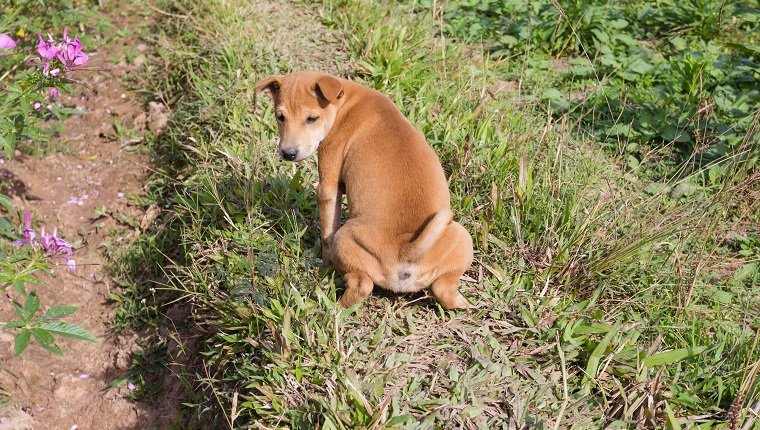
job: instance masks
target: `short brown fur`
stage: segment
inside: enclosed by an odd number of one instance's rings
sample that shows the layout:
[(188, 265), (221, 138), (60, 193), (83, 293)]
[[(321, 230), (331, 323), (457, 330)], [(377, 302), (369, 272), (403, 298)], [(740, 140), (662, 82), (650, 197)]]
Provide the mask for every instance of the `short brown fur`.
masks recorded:
[[(332, 264), (343, 274), (346, 288), (340, 302), (346, 308), (369, 296), (374, 285), (398, 292), (412, 292), (431, 286), (434, 296), (445, 309), (465, 308), (471, 306), (458, 290), (459, 278), (470, 266), (473, 258), (472, 241), (468, 232), (452, 219), (448, 185), (438, 158), (422, 136), (387, 97), (376, 91), (350, 81), (318, 73), (300, 72), (282, 76), (273, 76), (258, 83), (255, 89), (268, 92), (273, 97), (280, 135), (279, 151), (286, 160), (301, 161), (317, 151), (320, 183), (317, 192), (321, 228), (322, 258), (325, 264)], [(340, 223), (342, 195), (344, 191), (348, 199), (349, 219), (342, 227)]]

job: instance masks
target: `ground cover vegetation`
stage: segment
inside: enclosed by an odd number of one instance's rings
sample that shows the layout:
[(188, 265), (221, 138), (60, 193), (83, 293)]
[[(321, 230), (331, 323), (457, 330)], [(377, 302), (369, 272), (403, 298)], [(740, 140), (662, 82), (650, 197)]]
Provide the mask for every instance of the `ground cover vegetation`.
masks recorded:
[[(392, 2), (343, 0), (299, 5), (233, 0), (204, 2), (188, 1), (159, 3), (162, 13), (153, 36), (154, 56), (141, 83), (145, 92), (168, 102), (174, 115), (169, 127), (152, 145), (156, 172), (143, 203), (164, 209), (158, 226), (112, 258), (122, 289), (116, 327), (138, 327), (156, 332), (134, 364), (135, 397), (150, 399), (162, 383), (161, 370), (169, 360), (184, 364), (171, 370), (188, 386), (186, 406), (196, 424), (235, 428), (757, 428), (758, 314), (758, 221), (757, 5), (709, 1), (546, 2)], [(314, 162), (292, 165), (278, 160), (271, 103), (253, 93), (253, 83), (271, 73), (326, 68), (386, 92), (436, 149), (451, 183), (453, 210), (476, 241), (476, 260), (461, 289), (479, 309), (465, 312), (444, 312), (429, 297), (376, 294), (363, 304), (344, 311), (335, 303), (343, 285), (331, 268), (320, 268)]]
[[(2, 322), (1, 329), (14, 332), (14, 352), (19, 356), (33, 339), (52, 354), (63, 354), (54, 336), (97, 342), (96, 337), (78, 325), (61, 320), (75, 312), (77, 307), (56, 303), (43, 313), (35, 286), (40, 284), (36, 272), (50, 272), (55, 268), (76, 270), (76, 261), (73, 257), (74, 245), (60, 237), (56, 228), (48, 226), (47, 234), (43, 225), (37, 233), (30, 213), (14, 207), (7, 195), (16, 185), (2, 166), (18, 153), (39, 154), (45, 151), (50, 137), (59, 131), (53, 121), (75, 114), (76, 110), (63, 106), (59, 101), (62, 92), (71, 92), (73, 86), (80, 84), (72, 78), (73, 71), (87, 66), (88, 58), (80, 37), (68, 32), (67, 27), (76, 29), (80, 24), (96, 19), (98, 14), (84, 11), (69, 2), (52, 4), (30, 1), (12, 1), (1, 6), (0, 31), (0, 239), (0, 290), (6, 291), (13, 304), (17, 319)], [(88, 35), (81, 38), (89, 44), (93, 41)], [(99, 28), (108, 27), (103, 21)]]

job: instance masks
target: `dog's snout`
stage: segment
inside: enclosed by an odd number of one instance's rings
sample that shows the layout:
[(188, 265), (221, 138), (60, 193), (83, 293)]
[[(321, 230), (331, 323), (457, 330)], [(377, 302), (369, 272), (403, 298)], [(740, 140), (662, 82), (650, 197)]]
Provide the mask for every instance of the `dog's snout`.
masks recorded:
[(292, 161), (296, 159), (298, 152), (296, 149), (282, 149), (281, 151), (281, 155), (283, 159), (290, 161)]

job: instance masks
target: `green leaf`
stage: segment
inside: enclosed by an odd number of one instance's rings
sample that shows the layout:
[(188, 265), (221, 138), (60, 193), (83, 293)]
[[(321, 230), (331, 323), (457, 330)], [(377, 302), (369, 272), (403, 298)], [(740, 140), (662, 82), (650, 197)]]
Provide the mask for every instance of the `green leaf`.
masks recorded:
[(548, 88), (544, 93), (544, 98), (549, 99), (553, 99), (557, 100), (562, 99), (565, 97), (563, 95), (558, 89), (554, 88)]
[(29, 343), (31, 337), (32, 331), (28, 329), (25, 329), (15, 336), (15, 340), (14, 342), (15, 346), (14, 351), (15, 349), (15, 355), (18, 356), (25, 350)]
[(2, 327), (2, 329), (11, 329), (20, 328), (24, 326), (23, 322), (19, 320), (11, 320)]
[(12, 201), (10, 197), (0, 194), (0, 206), (4, 207), (9, 211), (13, 209)]
[(645, 188), (645, 192), (650, 195), (654, 195), (662, 193), (664, 191), (669, 189), (670, 187), (669, 185), (664, 183), (658, 182), (653, 182)]
[(4, 149), (6, 159), (12, 159), (14, 154), (15, 148), (15, 140), (13, 135), (0, 135), (0, 148)]
[(638, 74), (645, 74), (652, 70), (654, 67), (642, 59), (636, 59), (629, 65), (629, 69), (634, 72)]
[(57, 335), (68, 338), (90, 341), (98, 344), (99, 340), (95, 336), (85, 329), (75, 324), (63, 322), (53, 322), (47, 321), (39, 324), (38, 328), (43, 329)]
[(117, 378), (110, 382), (107, 386), (107, 388), (114, 388), (119, 386), (127, 382), (128, 381), (128, 377), (123, 377), (121, 378)]
[(689, 196), (693, 194), (701, 188), (697, 185), (689, 182), (683, 182), (678, 184), (671, 190), (670, 195), (671, 198), (676, 199)]
[(53, 337), (47, 330), (40, 328), (35, 328), (31, 330), (32, 334), (42, 347), (52, 353), (58, 355), (63, 355), (63, 353), (55, 342)]
[(598, 368), (602, 358), (606, 352), (609, 345), (614, 336), (619, 332), (619, 325), (614, 325), (609, 331), (602, 340), (596, 347), (589, 358), (586, 369), (586, 378), (597, 378)]
[(760, 45), (757, 45), (749, 43), (737, 43), (731, 42), (726, 44), (728, 46), (736, 49), (743, 50), (747, 51), (751, 53), (760, 53)]
[(24, 305), (24, 310), (27, 316), (31, 317), (38, 311), (40, 307), (40, 303), (39, 299), (36, 294), (37, 293), (33, 293), (28, 296), (26, 301)]
[(24, 284), (25, 283), (21, 280), (16, 279), (12, 284), (14, 289), (21, 295), (25, 297), (29, 296), (25, 288)]
[(678, 51), (682, 51), (686, 49), (687, 49), (688, 45), (687, 41), (684, 38), (680, 37), (675, 37), (670, 40), (670, 41), (674, 48)]
[(751, 278), (757, 273), (758, 269), (758, 262), (753, 262), (744, 265), (735, 272), (733, 276), (734, 281), (739, 282), (743, 282)]
[(666, 417), (666, 424), (668, 429), (673, 430), (681, 430), (681, 427), (673, 411), (668, 402), (665, 403)]
[(21, 306), (20, 304), (14, 301), (13, 303), (14, 309), (18, 317), (23, 321), (28, 321), (29, 319), (27, 316), (27, 314)]
[(56, 305), (48, 309), (43, 316), (43, 318), (48, 319), (52, 319), (61, 318), (65, 317), (74, 313), (78, 308), (77, 306), (60, 305)]
[(718, 290), (717, 289), (712, 292), (711, 297), (712, 295), (712, 300), (723, 305), (727, 305), (731, 303), (734, 297), (730, 292)]
[(643, 359), (642, 364), (646, 367), (653, 367), (673, 363), (684, 359), (690, 357), (698, 355), (705, 351), (708, 347), (704, 346), (698, 346), (691, 348), (682, 348), (664, 352), (658, 353)]

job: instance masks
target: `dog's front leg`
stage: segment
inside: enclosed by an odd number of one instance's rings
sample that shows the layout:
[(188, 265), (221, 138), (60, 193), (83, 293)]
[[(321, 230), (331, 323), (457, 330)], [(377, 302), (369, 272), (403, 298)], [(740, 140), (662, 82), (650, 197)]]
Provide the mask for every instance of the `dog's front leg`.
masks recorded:
[(317, 196), (319, 213), (321, 230), (322, 256), (323, 264), (326, 266), (331, 264), (332, 258), (331, 252), (333, 236), (340, 226), (342, 194), (338, 185), (337, 181), (329, 181), (323, 179), (318, 186), (317, 191)]

